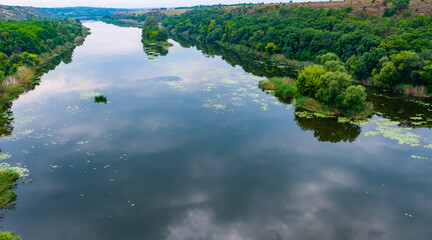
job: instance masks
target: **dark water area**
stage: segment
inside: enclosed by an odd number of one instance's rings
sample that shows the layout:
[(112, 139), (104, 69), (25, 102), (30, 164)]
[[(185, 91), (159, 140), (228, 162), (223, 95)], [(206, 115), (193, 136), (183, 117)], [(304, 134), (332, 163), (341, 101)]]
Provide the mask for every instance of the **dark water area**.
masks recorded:
[[(13, 102), (14, 124), (12, 135), (0, 139), (2, 164), (25, 167), (34, 181), (28, 184), (18, 183), (16, 208), (5, 212), (1, 223), (3, 231), (14, 231), (24, 239), (233, 239), (425, 239), (431, 238), (432, 206), (432, 132), (427, 126), (430, 119), (427, 105), (410, 100), (405, 102), (421, 107), (422, 115), (411, 114), (411, 104), (406, 109), (399, 100), (387, 113), (385, 105), (370, 121), (357, 125), (334, 119), (308, 118), (295, 109), (294, 103), (284, 104), (273, 96), (258, 89), (257, 84), (263, 77), (255, 76), (217, 56), (210, 57), (193, 47), (185, 48), (173, 41), (168, 53), (149, 58), (142, 48), (140, 29), (118, 27), (98, 22), (86, 22), (92, 33), (82, 46), (77, 47), (69, 64), (62, 64), (42, 77), (40, 85)], [(392, 118), (398, 104), (402, 113)], [(375, 105), (385, 98), (377, 93)], [(403, 119), (410, 119), (417, 124), (406, 125)]]

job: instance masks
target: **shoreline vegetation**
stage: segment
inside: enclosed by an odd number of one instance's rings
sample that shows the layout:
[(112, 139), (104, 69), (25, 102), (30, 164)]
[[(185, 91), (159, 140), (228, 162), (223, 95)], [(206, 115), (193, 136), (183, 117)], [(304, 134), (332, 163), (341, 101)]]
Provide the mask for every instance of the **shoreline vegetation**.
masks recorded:
[[(21, 176), (18, 172), (12, 169), (5, 169), (0, 171), (0, 210), (11, 208), (15, 205), (16, 194), (13, 190), (17, 185), (17, 179)], [(5, 231), (0, 233), (0, 239), (11, 240), (21, 240), (21, 236), (15, 236), (13, 232)]]
[(172, 46), (172, 44), (168, 42), (168, 34), (167, 30), (159, 26), (159, 23), (155, 16), (147, 16), (142, 27), (142, 42), (145, 44), (155, 44), (166, 47)]
[(169, 51), (169, 47), (174, 45), (168, 41), (168, 34), (167, 30), (161, 27), (156, 17), (152, 16), (147, 16), (142, 27), (142, 38), (141, 42), (143, 43), (143, 50), (147, 55), (149, 59), (156, 59), (160, 56), (166, 56)]
[[(0, 52), (0, 136), (9, 135), (13, 129), (12, 123), (13, 119), (13, 115), (10, 110), (13, 100), (17, 99), (19, 95), (34, 88), (39, 82), (41, 76), (45, 73), (54, 68), (62, 61), (69, 62), (75, 47), (81, 45), (84, 41), (85, 37), (90, 34), (89, 29), (85, 28), (78, 20), (70, 19), (64, 19), (59, 22), (53, 22), (45, 20), (39, 21), (31, 20), (0, 22), (4, 27), (1, 32), (0, 40), (3, 47)], [(23, 33), (17, 33), (16, 29), (20, 29)], [(46, 39), (38, 38), (43, 35)]]
[[(362, 119), (370, 117), (373, 113), (373, 105), (366, 102), (365, 86), (425, 98), (429, 97), (432, 90), (432, 34), (428, 30), (432, 25), (432, 16), (427, 9), (419, 10), (414, 7), (424, 3), (412, 3), (417, 0), (377, 0), (370, 3), (376, 7), (361, 7), (353, 3), (329, 2), (319, 8), (302, 4), (260, 4), (252, 6), (238, 6), (234, 7), (220, 6), (191, 10), (176, 14), (163, 14), (165, 10), (160, 10), (112, 15), (105, 19), (116, 20), (141, 20), (150, 18), (155, 21), (159, 20), (169, 33), (175, 40), (179, 38), (202, 44), (216, 44), (226, 49), (240, 53), (246, 53), (257, 58), (292, 70), (280, 79), (269, 79), (268, 82), (273, 90), (262, 82), (260, 86), (277, 94), (276, 85), (282, 85), (278, 89), (285, 88), (290, 94), (278, 98), (293, 98), (298, 106), (321, 114), (345, 116), (354, 119)], [(333, 55), (332, 63), (327, 63), (320, 60), (323, 56)], [(311, 68), (316, 69), (322, 68), (326, 71), (321, 74), (309, 73)], [(143, 43), (151, 39), (143, 33)], [(306, 85), (294, 83), (299, 81), (306, 82)], [(301, 73), (305, 73), (302, 78), (298, 78)], [(362, 86), (353, 84), (359, 82)]]
[[(83, 44), (86, 36), (90, 34), (89, 29), (84, 27), (78, 20), (70, 19), (62, 19), (58, 21), (38, 20), (6, 21), (0, 21), (0, 132), (0, 136), (10, 135), (13, 129), (13, 114), (11, 111), (12, 101), (16, 99), (23, 93), (33, 89), (39, 84), (40, 78), (43, 74), (56, 67), (62, 61), (66, 63), (70, 62), (74, 48), (79, 45)], [(0, 210), (11, 208), (15, 205), (16, 195), (13, 190), (17, 185), (16, 180), (20, 177), (20, 173), (13, 168), (6, 167), (0, 171)], [(14, 232), (2, 231), (0, 234), (0, 239), (11, 240), (21, 240), (21, 236), (15, 236)]]
[(304, 61), (314, 62), (300, 70), (294, 68), (290, 81), (273, 79), (260, 83), (261, 88), (273, 91), (280, 98), (293, 98), (298, 106), (320, 114), (347, 117), (353, 119), (365, 119), (373, 115), (373, 105), (366, 102), (365, 87), (353, 83), (358, 82), (363, 85), (423, 97), (429, 97), (428, 90), (432, 90), (432, 35), (427, 30), (432, 24), (431, 14), (419, 15), (408, 9), (410, 4), (410, 0), (389, 0), (382, 3), (385, 7), (380, 13), (357, 12), (350, 6), (339, 9), (314, 9), (306, 7), (294, 7), (286, 8), (279, 4), (257, 8), (246, 6), (232, 9), (212, 8), (189, 11), (180, 15), (165, 18), (162, 25), (167, 28), (172, 36), (180, 36), (185, 39), (191, 39), (204, 43), (215, 43), (223, 47), (227, 46), (242, 51), (254, 52), (258, 56), (269, 59), (278, 59), (281, 64), (289, 59), (292, 66), (299, 66)]

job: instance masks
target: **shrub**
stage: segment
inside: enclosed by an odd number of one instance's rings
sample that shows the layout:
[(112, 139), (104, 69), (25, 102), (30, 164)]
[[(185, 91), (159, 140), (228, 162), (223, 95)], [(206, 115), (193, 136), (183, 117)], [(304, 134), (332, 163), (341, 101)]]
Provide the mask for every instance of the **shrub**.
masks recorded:
[(0, 239), (3, 240), (21, 240), (21, 237), (19, 236), (14, 236), (14, 233), (12, 232), (0, 232)]
[(297, 88), (300, 94), (307, 96), (314, 96), (318, 88), (319, 82), (320, 77), (326, 73), (326, 71), (322, 66), (318, 65), (314, 65), (312, 66), (308, 66), (303, 69), (299, 74), (296, 83)]
[(358, 86), (351, 85), (353, 86), (349, 86), (343, 94), (342, 107), (345, 109), (353, 110), (357, 112), (361, 112), (364, 108), (366, 100), (366, 96), (365, 89), (363, 86), (357, 85)]
[(315, 96), (318, 100), (331, 106), (340, 106), (343, 99), (343, 94), (347, 88), (351, 85), (352, 81), (352, 77), (344, 72), (327, 72), (320, 77), (319, 86)]

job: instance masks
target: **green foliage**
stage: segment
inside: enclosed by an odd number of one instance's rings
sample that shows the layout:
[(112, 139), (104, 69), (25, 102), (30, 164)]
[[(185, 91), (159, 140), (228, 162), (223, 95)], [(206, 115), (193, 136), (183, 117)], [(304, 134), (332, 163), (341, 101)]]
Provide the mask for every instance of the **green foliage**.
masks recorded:
[(314, 96), (316, 92), (318, 89), (319, 81), (320, 77), (326, 73), (326, 71), (322, 66), (318, 65), (314, 65), (312, 66), (308, 66), (303, 69), (299, 74), (296, 83), (296, 85), (300, 94), (307, 96)]
[(283, 82), (279, 84), (278, 84), (275, 89), (274, 92), (275, 96), (282, 98), (291, 98), (295, 96), (297, 91), (296, 85), (293, 83), (289, 83)]
[[(401, 17), (384, 17), (372, 14), (354, 14), (348, 9), (313, 9), (305, 7), (286, 8), (282, 7), (277, 10), (270, 8), (259, 8), (246, 10), (214, 8), (202, 9), (187, 12), (179, 16), (167, 17), (162, 24), (175, 35), (196, 39), (204, 43), (219, 42), (225, 46), (232, 45), (239, 45), (263, 53), (267, 56), (281, 54), (287, 59), (293, 59), (303, 61), (309, 61), (313, 60), (322, 65), (330, 61), (341, 61), (347, 64), (348, 71), (361, 80), (369, 79), (378, 74), (385, 65), (379, 61), (385, 56), (389, 59), (405, 51), (413, 52), (419, 55), (419, 62), (413, 65), (415, 56), (410, 56), (402, 62), (412, 61), (408, 67), (401, 66), (397, 60), (393, 61), (394, 65), (398, 70), (398, 76), (395, 80), (395, 84), (402, 83), (416, 85), (432, 83), (419, 75), (423, 71), (424, 61), (431, 58), (421, 58), (420, 53), (432, 51), (432, 19), (432, 15), (420, 15), (412, 16), (407, 12)], [(395, 0), (390, 8), (400, 13), (410, 2), (406, 0)], [(328, 63), (327, 69), (331, 71), (345, 71), (341, 68), (337, 68), (337, 62)]]
[(386, 52), (384, 49), (380, 48), (373, 48), (368, 52), (364, 53), (358, 60), (355, 64), (356, 64), (354, 68), (353, 74), (358, 79), (366, 79), (372, 76), (371, 71), (372, 73), (373, 69), (379, 68), (379, 62), (385, 55), (386, 57)]
[(409, 5), (410, 1), (411, 0), (393, 0), (393, 3), (391, 7), (384, 10), (383, 16), (388, 17), (390, 17), (394, 15), (399, 11), (405, 9), (407, 9)]
[(396, 82), (397, 78), (397, 70), (392, 62), (387, 62), (384, 66), (380, 71), (379, 73), (374, 75), (376, 86), (383, 88), (390, 89), (393, 87)]
[(326, 71), (331, 72), (346, 72), (346, 69), (343, 63), (339, 61), (333, 60), (325, 62), (324, 66)]
[(156, 27), (158, 26), (158, 22), (156, 18), (157, 17), (151, 16), (149, 16), (145, 18), (144, 27), (151, 27), (156, 26)]
[(345, 109), (349, 109), (353, 110), (357, 112), (361, 112), (364, 108), (364, 107), (366, 100), (367, 95), (366, 97), (365, 88), (362, 86), (358, 85), (356, 86), (352, 85), (348, 87), (343, 95), (342, 106)]
[(430, 59), (429, 61), (425, 61), (425, 64), (422, 71), (421, 70), (420, 74), (422, 81), (429, 84), (430, 83), (432, 83), (432, 65)]
[(265, 54), (267, 55), (271, 55), (277, 53), (278, 49), (278, 48), (274, 43), (270, 42), (269, 44), (268, 42), (265, 48)]
[(417, 53), (410, 51), (403, 51), (400, 53), (392, 56), (391, 59), (392, 64), (393, 63), (397, 70), (397, 81), (400, 82), (410, 84), (414, 84), (419, 78), (419, 73), (421, 69), (422, 63), (421, 63), (419, 55)]
[(331, 106), (341, 106), (343, 99), (343, 94), (348, 87), (352, 84), (352, 77), (344, 72), (327, 72), (321, 76), (318, 89), (315, 96), (318, 100)]
[(21, 240), (21, 237), (19, 236), (15, 236), (13, 232), (0, 232), (0, 239), (3, 240)]
[[(76, 46), (71, 42), (77, 43), (82, 41), (85, 32), (81, 24), (78, 20), (70, 19), (61, 19), (57, 21), (31, 21), (27, 20), (23, 21), (0, 21), (0, 83), (4, 81), (7, 76), (13, 75), (19, 80), (9, 84), (3, 85), (0, 94), (0, 136), (11, 134), (12, 128), (13, 116), (10, 110), (10, 101), (16, 98), (27, 89), (33, 87), (36, 79), (43, 73), (57, 65), (63, 60), (66, 64), (69, 55), (64, 53)], [(17, 70), (22, 66), (21, 71)]]
[(159, 42), (166, 42), (168, 39), (168, 33), (166, 29), (160, 28), (157, 19), (153, 16), (147, 16), (145, 20), (142, 30), (142, 41)]
[(340, 58), (334, 53), (330, 52), (328, 53), (323, 55), (317, 56), (316, 61), (318, 63), (322, 65), (324, 65), (326, 62), (331, 61), (340, 61)]
[(19, 177), (19, 173), (13, 170), (9, 169), (4, 169), (6, 170), (0, 171), (0, 208), (8, 207), (9, 206), (13, 205), (16, 198), (16, 194), (11, 190), (16, 187), (17, 183), (15, 182)]
[(67, 42), (72, 41), (82, 33), (82, 25), (78, 20), (68, 19), (64, 19), (60, 21), (31, 21), (27, 20), (23, 21), (0, 21), (0, 72), (4, 73), (0, 75), (0, 81), (4, 76), (13, 75), (16, 71), (17, 67), (24, 65), (29, 65), (31, 66), (39, 63), (38, 55), (41, 54), (50, 52), (59, 45), (63, 45)]
[(147, 41), (166, 42), (168, 39), (168, 32), (164, 29), (160, 28), (157, 26), (144, 26), (142, 30), (142, 39), (143, 41)]

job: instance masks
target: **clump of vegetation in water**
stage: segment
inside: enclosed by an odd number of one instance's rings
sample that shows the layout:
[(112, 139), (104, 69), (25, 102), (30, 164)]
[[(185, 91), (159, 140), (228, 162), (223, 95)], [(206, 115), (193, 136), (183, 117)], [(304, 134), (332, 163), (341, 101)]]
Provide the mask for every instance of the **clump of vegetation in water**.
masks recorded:
[(270, 90), (274, 91), (275, 96), (283, 99), (292, 98), (295, 100), (297, 106), (311, 111), (324, 114), (349, 116), (358, 119), (365, 118), (372, 115), (372, 109), (366, 102), (366, 98), (365, 87), (358, 85), (353, 85), (353, 81), (351, 76), (347, 71), (337, 55), (332, 53), (328, 53), (318, 57), (317, 60), (321, 65), (306, 66), (299, 74), (296, 81), (287, 79), (273, 78), (267, 81), (263, 81), (259, 83), (259, 87), (265, 90)]
[(21, 240), (21, 237), (19, 236), (15, 236), (13, 232), (0, 232), (0, 239), (3, 240)]
[(107, 102), (107, 98), (105, 96), (101, 95), (97, 96), (94, 97), (94, 102), (97, 103), (102, 103), (106, 104)]
[(18, 172), (11, 169), (6, 169), (1, 171), (0, 172), (0, 209), (3, 208), (9, 207), (14, 205), (16, 198), (16, 194), (12, 191), (16, 186), (17, 185), (16, 181), (20, 176)]

